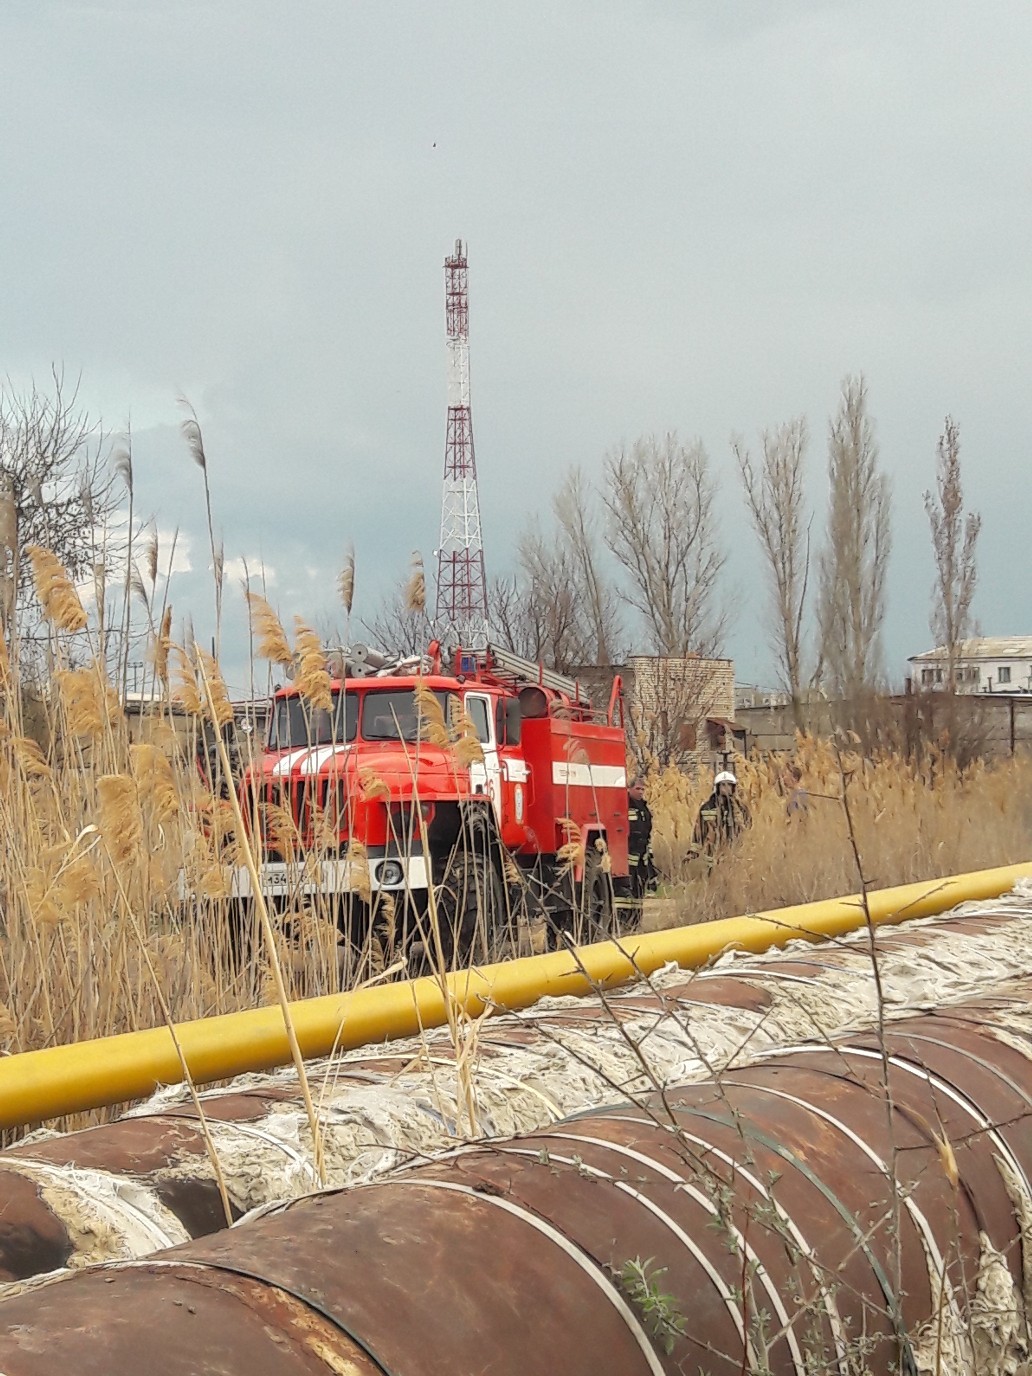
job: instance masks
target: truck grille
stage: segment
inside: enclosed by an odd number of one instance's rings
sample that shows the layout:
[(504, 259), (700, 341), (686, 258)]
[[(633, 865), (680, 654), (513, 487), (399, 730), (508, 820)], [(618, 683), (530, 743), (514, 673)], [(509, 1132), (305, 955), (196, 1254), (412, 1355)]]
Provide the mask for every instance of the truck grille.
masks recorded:
[(336, 833), (338, 844), (346, 842), (348, 830), (345, 786), (342, 780), (315, 777), (290, 780), (245, 781), (241, 793), (241, 805), (248, 831), (257, 835), (267, 859), (287, 859), (289, 852), (302, 853), (313, 846), (316, 819), (319, 814), (326, 817), (325, 833)]

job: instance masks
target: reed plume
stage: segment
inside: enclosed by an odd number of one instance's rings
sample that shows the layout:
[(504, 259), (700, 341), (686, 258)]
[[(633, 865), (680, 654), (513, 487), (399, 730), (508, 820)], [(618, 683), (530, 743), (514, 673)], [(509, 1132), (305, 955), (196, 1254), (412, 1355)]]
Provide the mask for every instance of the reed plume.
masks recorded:
[(368, 766), (359, 769), (359, 785), (364, 800), (373, 801), (380, 798), (385, 799), (390, 798), (390, 790), (387, 784), (379, 774)]
[(234, 714), (224, 679), (215, 658), (208, 652), (195, 646), (197, 660), (210, 689), (211, 705), (210, 711), (214, 716), (214, 722), (219, 728), (233, 722)]
[(51, 891), (52, 878), (43, 865), (29, 867), (24, 875), (24, 889), (27, 908), (33, 922), (40, 926), (47, 927), (57, 926), (64, 916)]
[(113, 455), (112, 462), (116, 474), (122, 482), (128, 494), (132, 496), (134, 488), (134, 475), (131, 448), (127, 443), (118, 447)]
[(579, 826), (571, 818), (560, 818), (557, 823), (563, 830), (566, 839), (556, 852), (556, 859), (568, 869), (581, 868), (585, 859), (585, 849), (583, 837)]
[(163, 686), (167, 689), (169, 682), (169, 656), (171, 640), (172, 607), (170, 603), (164, 610), (158, 631), (152, 643), (151, 654), (157, 677)]
[(191, 716), (200, 717), (205, 714), (198, 686), (196, 668), (184, 648), (176, 644), (171, 644), (170, 651), (174, 666), (172, 698)]
[(362, 842), (352, 839), (348, 845), (346, 855), (346, 872), (350, 881), (352, 891), (365, 903), (371, 902), (372, 895), (371, 884), (371, 876), (366, 847)]
[(349, 618), (352, 611), (354, 589), (355, 565), (354, 548), (350, 546), (345, 556), (344, 564), (339, 577), (339, 590), (342, 603)]
[(74, 916), (77, 909), (98, 899), (102, 888), (91, 855), (75, 851), (77, 842), (72, 841), (42, 847), (37, 853), (38, 863), (30, 867), (25, 876), (25, 896), (33, 921), (42, 926), (56, 926)]
[(56, 629), (69, 633), (74, 633), (83, 630), (87, 624), (87, 616), (75, 587), (59, 558), (51, 551), (42, 547), (33, 545), (28, 547), (26, 551), (30, 559), (36, 593), (46, 618)]
[(159, 555), (159, 539), (157, 530), (153, 529), (145, 547), (145, 564), (147, 577), (152, 586), (156, 584), (157, 580)]
[(50, 778), (52, 774), (51, 768), (44, 756), (42, 748), (36, 741), (28, 737), (14, 735), (10, 740), (14, 760), (24, 777), (29, 780)]
[(452, 754), (457, 764), (466, 768), (475, 763), (484, 764), (484, 753), (474, 725), (466, 709), (461, 707), (457, 714), (453, 733)]
[(256, 642), (255, 654), (269, 662), (289, 669), (293, 661), (293, 654), (281, 623), (268, 601), (260, 593), (248, 591), (246, 595), (249, 608), (251, 629)]
[(417, 550), (412, 557), (411, 571), (405, 592), (406, 607), (411, 612), (424, 612), (426, 603), (426, 582), (423, 562), (421, 556)]
[(131, 768), (141, 802), (149, 804), (153, 817), (159, 824), (169, 819), (179, 811), (179, 802), (172, 768), (166, 756), (154, 743), (143, 742), (130, 746), (129, 751)]
[(278, 803), (268, 802), (263, 807), (266, 832), (271, 848), (286, 855), (292, 855), (296, 853), (300, 845), (301, 840), (296, 821), (289, 807)]
[(126, 867), (135, 858), (141, 847), (143, 828), (137, 789), (133, 779), (122, 775), (104, 775), (97, 780), (97, 791), (99, 806), (99, 830), (113, 864), (118, 868)]
[(296, 616), (295, 652), (297, 668), (294, 681), (299, 691), (314, 707), (330, 711), (333, 705), (330, 675), (326, 666), (326, 657), (317, 633)]
[(99, 739), (107, 728), (117, 726), (122, 716), (122, 709), (117, 696), (107, 679), (102, 665), (96, 659), (89, 669), (56, 671), (55, 676), (68, 729), (73, 735)]
[(422, 681), (416, 683), (414, 693), (420, 728), (420, 738), (440, 747), (447, 748), (451, 745), (451, 736), (446, 723), (442, 706), (438, 698)]

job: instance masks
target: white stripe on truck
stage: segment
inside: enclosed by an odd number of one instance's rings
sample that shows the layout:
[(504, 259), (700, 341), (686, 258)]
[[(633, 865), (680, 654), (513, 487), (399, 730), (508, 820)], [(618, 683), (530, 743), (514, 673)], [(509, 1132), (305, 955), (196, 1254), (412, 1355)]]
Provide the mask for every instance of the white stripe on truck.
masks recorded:
[(270, 772), (272, 777), (282, 778), (290, 775), (295, 765), (299, 764), (310, 752), (309, 747), (290, 752), (281, 758), (272, 768)]
[(601, 788), (626, 788), (627, 782), (625, 767), (581, 763), (553, 762), (553, 783), (562, 786), (577, 786)]

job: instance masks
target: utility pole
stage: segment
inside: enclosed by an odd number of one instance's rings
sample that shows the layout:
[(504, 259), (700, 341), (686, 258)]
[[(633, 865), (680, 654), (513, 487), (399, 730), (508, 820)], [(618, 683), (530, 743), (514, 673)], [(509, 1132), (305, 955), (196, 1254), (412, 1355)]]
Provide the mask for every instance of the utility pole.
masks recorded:
[(437, 569), (436, 626), (441, 638), (454, 638), (467, 648), (478, 649), (487, 645), (488, 629), (487, 595), (470, 400), (468, 266), (464, 243), (457, 239), (454, 254), (445, 260), (445, 291), (448, 362), (448, 403), (441, 527)]

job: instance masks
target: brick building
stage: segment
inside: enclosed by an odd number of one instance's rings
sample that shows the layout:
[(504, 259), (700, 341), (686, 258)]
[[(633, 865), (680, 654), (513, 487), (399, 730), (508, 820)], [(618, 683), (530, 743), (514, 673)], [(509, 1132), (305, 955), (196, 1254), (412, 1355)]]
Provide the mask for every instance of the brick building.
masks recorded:
[(725, 752), (741, 748), (745, 738), (735, 725), (734, 663), (730, 659), (695, 656), (681, 657), (630, 655), (623, 664), (607, 667), (585, 666), (575, 672), (597, 706), (606, 704), (614, 675), (622, 677), (630, 751), (639, 758), (652, 755), (662, 763), (676, 763), (686, 768), (702, 761), (714, 762)]

